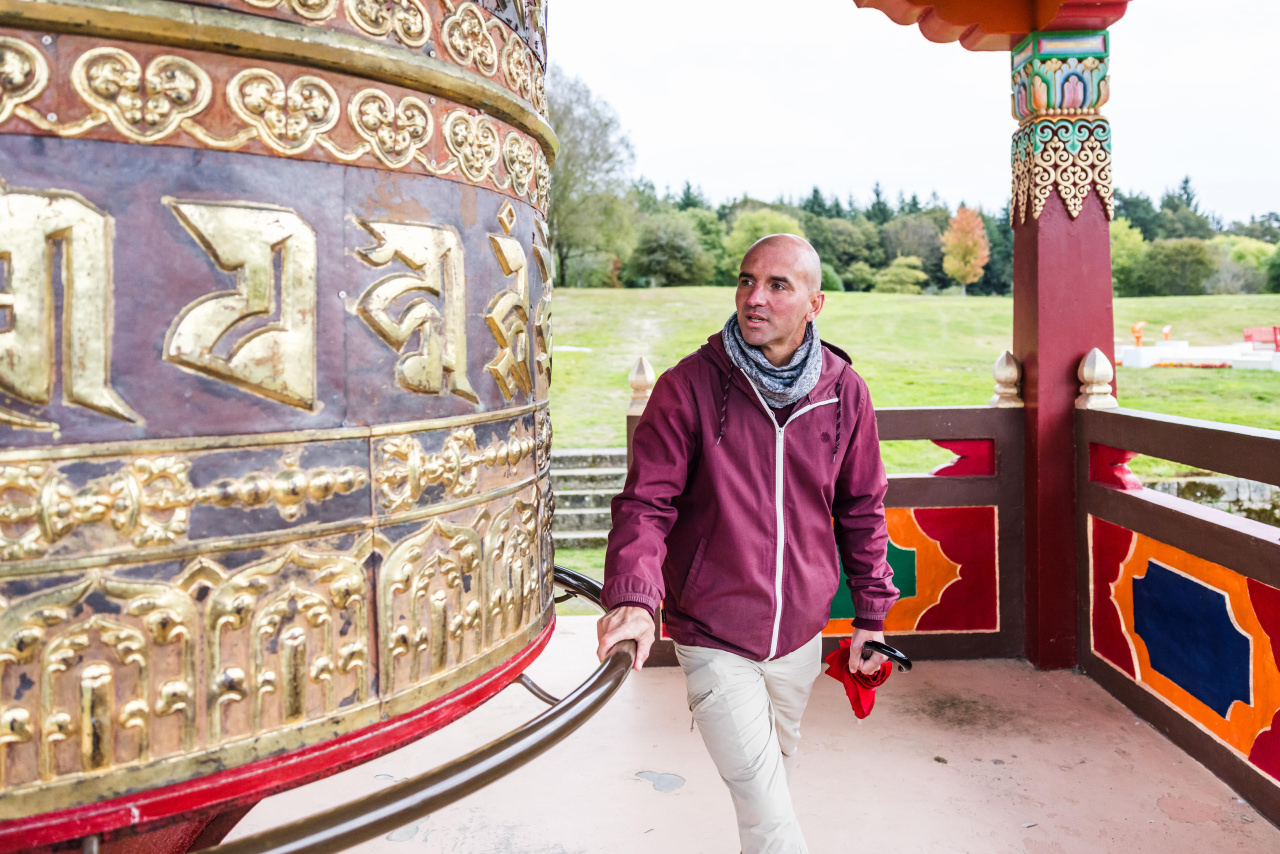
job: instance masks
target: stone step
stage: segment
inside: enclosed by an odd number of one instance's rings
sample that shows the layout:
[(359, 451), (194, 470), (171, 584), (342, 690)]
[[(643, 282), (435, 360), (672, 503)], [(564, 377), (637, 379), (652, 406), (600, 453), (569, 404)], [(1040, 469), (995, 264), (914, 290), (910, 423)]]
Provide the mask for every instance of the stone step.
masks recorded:
[(557, 506), (553, 519), (553, 531), (575, 531), (608, 530), (611, 526), (611, 519), (609, 510), (596, 508), (574, 509), (562, 509)]
[(553, 470), (577, 468), (626, 468), (626, 448), (594, 449), (554, 448), (551, 452), (550, 463)]
[(617, 490), (609, 489), (575, 490), (560, 490), (555, 491), (556, 509), (585, 509), (589, 508), (602, 509), (607, 512), (611, 505), (612, 498), (617, 494)]
[(590, 490), (606, 490), (621, 491), (625, 483), (626, 473), (625, 467), (590, 467), (588, 468), (577, 468), (558, 471), (553, 468), (551, 480), (553, 489), (558, 493), (563, 490), (571, 491)]
[(552, 536), (554, 544), (557, 549), (598, 549), (607, 547), (608, 530), (603, 530), (589, 531), (553, 532)]

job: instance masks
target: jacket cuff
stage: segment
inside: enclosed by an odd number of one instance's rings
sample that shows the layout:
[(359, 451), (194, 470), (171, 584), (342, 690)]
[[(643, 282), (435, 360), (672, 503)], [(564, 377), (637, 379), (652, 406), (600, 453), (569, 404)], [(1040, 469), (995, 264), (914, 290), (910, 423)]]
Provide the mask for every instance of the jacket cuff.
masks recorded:
[(623, 607), (636, 607), (641, 608), (648, 612), (651, 618), (655, 618), (655, 609), (649, 604), (644, 602), (623, 600), (612, 604), (609, 609), (611, 611)]
[(655, 613), (662, 599), (661, 591), (637, 588), (649, 587), (632, 579), (622, 578), (606, 579), (602, 592), (601, 603), (607, 611), (624, 604), (630, 604), (646, 608), (651, 614)]
[(884, 630), (884, 619), (877, 620), (857, 617), (852, 620), (854, 628), (870, 631), (881, 632)]

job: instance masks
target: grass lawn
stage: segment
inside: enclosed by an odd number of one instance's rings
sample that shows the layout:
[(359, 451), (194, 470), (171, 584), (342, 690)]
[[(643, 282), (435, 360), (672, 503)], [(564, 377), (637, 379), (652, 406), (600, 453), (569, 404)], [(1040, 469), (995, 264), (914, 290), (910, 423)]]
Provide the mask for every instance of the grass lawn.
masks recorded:
[[(643, 290), (558, 289), (555, 296), (555, 343), (589, 351), (556, 351), (551, 399), (557, 447), (622, 447), (625, 443), (625, 410), (630, 394), (626, 376), (637, 358), (644, 354), (660, 373), (717, 333), (733, 309), (733, 289), (708, 287)], [(866, 380), (877, 406), (984, 405), (992, 394), (991, 366), (1012, 340), (1012, 299), (829, 293), (819, 324), (821, 336), (849, 352), (855, 367)], [(1280, 373), (1186, 368), (1125, 369), (1117, 369), (1121, 405), (1139, 409), (1280, 430)], [(1244, 326), (1280, 324), (1280, 295), (1255, 295), (1116, 299), (1114, 309), (1116, 338), (1128, 340), (1131, 325), (1148, 320), (1147, 341), (1159, 336), (1159, 328), (1172, 322), (1174, 337), (1199, 345), (1239, 342)], [(883, 448), (887, 469), (898, 472), (925, 471), (950, 459), (950, 454), (926, 442), (892, 442)], [(1157, 460), (1134, 461), (1138, 472), (1173, 474), (1177, 468)]]
[[(555, 562), (560, 565), (599, 580), (603, 580), (603, 572), (605, 549), (561, 549), (556, 551)], [(556, 613), (560, 615), (586, 615), (597, 616), (601, 613), (599, 609), (579, 598), (575, 597), (557, 605)]]

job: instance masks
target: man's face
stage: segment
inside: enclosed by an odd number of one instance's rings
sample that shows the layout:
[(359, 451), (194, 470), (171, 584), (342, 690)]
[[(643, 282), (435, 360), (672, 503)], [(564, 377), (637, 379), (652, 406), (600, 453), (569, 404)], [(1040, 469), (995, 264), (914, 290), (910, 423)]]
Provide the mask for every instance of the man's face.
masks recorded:
[(742, 335), (747, 343), (760, 349), (773, 365), (780, 366), (787, 363), (803, 341), (807, 322), (813, 320), (822, 308), (824, 297), (820, 290), (811, 288), (812, 249), (798, 241), (783, 239), (756, 244), (744, 257), (741, 265), (736, 296), (737, 318)]

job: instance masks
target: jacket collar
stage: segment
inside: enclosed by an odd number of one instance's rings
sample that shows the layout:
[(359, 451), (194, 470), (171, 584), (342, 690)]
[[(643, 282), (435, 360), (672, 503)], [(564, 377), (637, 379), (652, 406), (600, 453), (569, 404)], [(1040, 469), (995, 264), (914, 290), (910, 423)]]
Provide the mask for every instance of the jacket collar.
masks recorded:
[[(851, 364), (851, 360), (845, 351), (823, 339), (821, 343), (824, 348), (822, 370), (817, 384), (809, 394), (796, 403), (797, 410), (811, 403), (832, 397), (839, 378), (845, 366)], [(759, 407), (763, 406), (745, 374), (733, 364), (723, 345), (720, 332), (716, 332), (708, 338), (707, 343), (700, 348), (699, 355), (711, 362)]]

